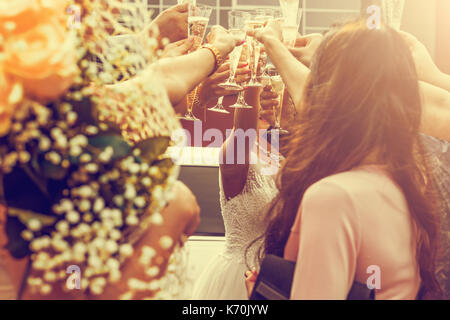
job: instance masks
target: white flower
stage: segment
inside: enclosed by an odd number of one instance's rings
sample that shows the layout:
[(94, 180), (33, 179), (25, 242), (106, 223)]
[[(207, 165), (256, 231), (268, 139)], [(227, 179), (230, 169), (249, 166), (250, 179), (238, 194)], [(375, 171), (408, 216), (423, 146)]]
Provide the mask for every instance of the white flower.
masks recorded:
[(173, 239), (171, 237), (167, 236), (162, 236), (159, 241), (160, 245), (163, 249), (167, 250), (171, 248), (173, 244)]
[(66, 215), (66, 220), (72, 224), (75, 224), (79, 222), (80, 218), (80, 214), (77, 212), (73, 210), (71, 211), (69, 211)]
[(28, 229), (32, 231), (37, 231), (41, 230), (42, 226), (41, 222), (37, 219), (33, 218), (34, 219), (30, 219), (27, 224)]
[(146, 270), (146, 275), (147, 275), (152, 278), (156, 277), (159, 273), (160, 271), (158, 267), (154, 266)]
[(136, 196), (136, 191), (135, 187), (131, 184), (126, 184), (125, 189), (124, 197), (129, 200), (135, 198)]
[(132, 255), (134, 250), (132, 246), (129, 244), (122, 244), (120, 247), (119, 251), (122, 256), (127, 257), (131, 256)]
[(98, 213), (103, 210), (105, 206), (105, 202), (103, 198), (97, 198), (94, 203), (93, 210), (96, 213)]

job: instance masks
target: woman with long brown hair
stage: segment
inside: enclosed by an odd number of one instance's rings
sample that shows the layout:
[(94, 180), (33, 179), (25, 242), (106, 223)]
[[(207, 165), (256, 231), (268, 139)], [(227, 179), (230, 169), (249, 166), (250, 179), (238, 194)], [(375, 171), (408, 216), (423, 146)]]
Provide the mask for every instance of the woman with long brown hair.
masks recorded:
[(421, 122), (422, 108), (416, 71), (409, 47), (399, 33), (388, 27), (369, 29), (363, 20), (336, 28), (327, 34), (316, 53), (309, 72), (306, 67), (297, 61), (281, 43), (281, 31), (278, 23), (272, 23), (255, 35), (264, 45), (273, 62), (279, 70), (300, 112), (287, 149), (287, 157), (278, 179), (279, 194), (273, 202), (268, 214), (269, 226), (265, 233), (264, 253), (278, 255), (297, 262), (291, 299), (345, 299), (354, 281), (375, 284), (377, 299), (414, 299), (418, 297), (437, 297), (441, 292), (435, 276), (435, 262), (438, 249), (438, 220), (434, 207), (432, 183), (419, 133)]

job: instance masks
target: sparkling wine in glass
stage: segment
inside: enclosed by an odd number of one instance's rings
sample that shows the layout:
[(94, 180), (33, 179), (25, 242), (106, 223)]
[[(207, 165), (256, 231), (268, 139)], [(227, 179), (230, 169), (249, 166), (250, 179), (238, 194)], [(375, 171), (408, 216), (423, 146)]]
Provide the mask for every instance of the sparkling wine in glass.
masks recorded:
[[(242, 55), (243, 45), (239, 46), (236, 46), (229, 56), (230, 68), (229, 66), (230, 75), (228, 79), (225, 83), (218, 84), (221, 88), (232, 91), (239, 91), (243, 90), (243, 87), (236, 83), (235, 78), (238, 65)], [(230, 30), (228, 31), (237, 39), (243, 41), (246, 37), (246, 33), (244, 29), (245, 22), (248, 18), (249, 14), (246, 12), (233, 10), (228, 13), (229, 25)]]
[(189, 27), (188, 32), (188, 36), (190, 37), (194, 37), (194, 43), (192, 48), (191, 51), (195, 51), (202, 45), (205, 33), (209, 22), (209, 18), (205, 17), (198, 16), (188, 17), (188, 25)]
[(283, 41), (287, 47), (291, 48), (295, 47), (298, 31), (299, 26), (297, 25), (292, 25), (284, 24), (283, 22), (282, 27)]
[[(257, 81), (257, 76), (258, 68), (261, 51), (261, 46), (257, 40), (253, 38), (255, 37), (248, 36), (248, 51), (249, 65), (251, 73), (251, 79), (247, 85), (249, 87), (260, 87), (263, 85)], [(264, 27), (264, 21), (258, 19), (258, 13), (252, 13), (250, 19), (246, 23), (245, 30), (253, 30), (255, 31)]]
[(292, 6), (291, 10), (287, 14), (283, 9), (283, 17), (281, 20), (282, 24), (282, 28), (283, 40), (286, 46), (290, 48), (296, 47), (295, 46), (298, 32), (302, 18), (303, 14), (303, 9), (301, 8)]
[[(209, 21), (212, 10), (212, 8), (208, 6), (200, 5), (196, 6), (191, 4), (189, 5), (188, 22), (188, 37), (194, 37), (194, 44), (190, 52), (195, 51), (201, 46), (203, 41)], [(188, 95), (187, 104), (187, 113), (180, 119), (191, 121), (196, 121), (200, 120), (193, 114), (193, 107), (194, 101), (196, 94), (196, 90)]]
[(274, 123), (272, 130), (276, 131), (281, 135), (286, 134), (289, 132), (281, 128), (281, 121), (282, 109), (284, 101), (285, 85), (278, 71), (274, 68), (270, 68), (267, 72), (270, 79), (270, 85), (272, 86), (272, 90), (278, 95), (277, 105), (273, 107)]
[[(236, 75), (237, 67), (238, 67), (243, 48), (243, 46), (238, 46), (230, 53), (229, 57), (230, 67), (229, 66), (230, 74), (228, 80), (224, 83), (219, 84), (219, 87), (231, 91), (242, 91), (243, 87), (236, 83), (235, 79)], [(236, 37), (236, 38), (243, 39), (245, 38), (245, 31), (238, 29), (230, 29), (230, 33)]]
[(293, 26), (296, 22), (298, 17), (299, 4), (300, 0), (279, 0), (282, 14), (284, 19), (286, 19), (287, 23)]
[[(229, 106), (230, 108), (239, 109), (252, 109), (253, 107), (248, 104), (245, 100), (245, 92), (243, 89), (241, 92), (240, 90), (236, 103), (234, 104)], [(248, 50), (247, 49), (247, 44), (243, 44), (243, 49), (240, 62), (241, 61), (248, 61), (247, 54)], [(243, 86), (245, 87), (248, 82), (247, 80)]]

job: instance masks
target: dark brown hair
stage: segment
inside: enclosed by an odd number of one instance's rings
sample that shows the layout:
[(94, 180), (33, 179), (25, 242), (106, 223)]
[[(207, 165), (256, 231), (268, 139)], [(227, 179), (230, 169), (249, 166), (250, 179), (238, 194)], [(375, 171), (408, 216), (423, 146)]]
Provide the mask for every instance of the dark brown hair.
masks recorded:
[(278, 178), (279, 193), (272, 203), (267, 215), (269, 225), (265, 234), (264, 253), (282, 256), (299, 207), (306, 190), (312, 185), (325, 177), (350, 170), (362, 164), (367, 158), (376, 154), (376, 163), (383, 166), (403, 192), (407, 202), (417, 236), (417, 257), (422, 283), (421, 295), (434, 298), (441, 291), (435, 276), (435, 263), (438, 247), (438, 219), (434, 209), (432, 185), (425, 154), (419, 135), (422, 111), (418, 79), (413, 59), (408, 46), (400, 34), (392, 28), (369, 29), (364, 21), (356, 21), (337, 28), (327, 34), (317, 52), (311, 67), (311, 73), (307, 82), (301, 111), (287, 147), (287, 156)]

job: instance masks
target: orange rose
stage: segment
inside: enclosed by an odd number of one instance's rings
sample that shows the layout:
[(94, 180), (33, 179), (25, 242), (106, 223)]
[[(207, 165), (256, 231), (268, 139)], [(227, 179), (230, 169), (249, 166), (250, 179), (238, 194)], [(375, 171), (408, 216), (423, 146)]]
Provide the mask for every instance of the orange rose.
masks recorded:
[(22, 83), (25, 90), (25, 94), (40, 101), (54, 100), (60, 97), (71, 85), (77, 69), (76, 67), (74, 41), (67, 31), (66, 26), (57, 19), (50, 19), (45, 23), (39, 24), (23, 33), (12, 35), (5, 40), (4, 45), (4, 67), (6, 72), (14, 76)]
[(23, 90), (21, 84), (16, 80), (12, 77), (5, 74), (0, 65), (0, 137), (6, 135), (9, 131), (11, 123), (11, 118), (18, 103), (22, 100), (23, 96)]
[(47, 21), (49, 17), (53, 17), (57, 16), (60, 20), (68, 18), (65, 15), (69, 0), (0, 0), (0, 32), (5, 38), (5, 35), (21, 33), (33, 27), (42, 22)]

